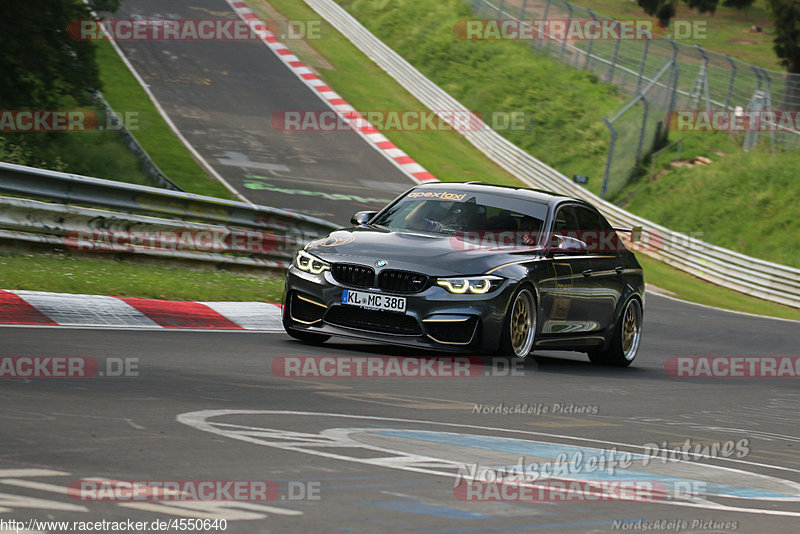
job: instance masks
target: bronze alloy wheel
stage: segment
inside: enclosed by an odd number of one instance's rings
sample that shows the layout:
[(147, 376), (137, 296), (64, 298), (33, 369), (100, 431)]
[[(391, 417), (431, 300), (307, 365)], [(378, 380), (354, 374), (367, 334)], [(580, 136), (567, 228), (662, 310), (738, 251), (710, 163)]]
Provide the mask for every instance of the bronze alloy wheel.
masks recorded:
[(509, 332), (511, 344), (511, 348), (515, 357), (520, 358), (525, 358), (530, 352), (533, 346), (536, 328), (536, 310), (534, 297), (529, 289), (525, 288), (520, 291), (516, 296), (511, 311), (511, 315), (509, 319)]
[(632, 299), (626, 307), (623, 319), (622, 332), (622, 348), (625, 359), (632, 362), (637, 353), (641, 339), (642, 325), (642, 311), (641, 306), (638, 300)]
[(643, 312), (641, 301), (637, 298), (630, 298), (625, 305), (609, 346), (607, 350), (596, 350), (588, 352), (589, 358), (593, 363), (624, 367), (629, 366), (637, 356), (641, 340), (643, 321)]

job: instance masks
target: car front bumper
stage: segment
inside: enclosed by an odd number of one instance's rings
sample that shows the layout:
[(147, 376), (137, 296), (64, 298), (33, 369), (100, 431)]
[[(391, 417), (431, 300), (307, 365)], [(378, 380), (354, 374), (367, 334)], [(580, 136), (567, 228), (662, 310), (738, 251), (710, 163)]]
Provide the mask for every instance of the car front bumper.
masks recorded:
[[(346, 337), (383, 343), (452, 352), (491, 351), (498, 348), (506, 311), (513, 287), (507, 279), (496, 289), (484, 295), (467, 294), (459, 295), (450, 293), (436, 284), (421, 292), (412, 294), (390, 292), (375, 288), (356, 288), (339, 284), (327, 270), (317, 276), (292, 267), (288, 270), (284, 293), (284, 327), (297, 331)], [(382, 295), (406, 298), (406, 313), (366, 309), (341, 303), (344, 288)]]

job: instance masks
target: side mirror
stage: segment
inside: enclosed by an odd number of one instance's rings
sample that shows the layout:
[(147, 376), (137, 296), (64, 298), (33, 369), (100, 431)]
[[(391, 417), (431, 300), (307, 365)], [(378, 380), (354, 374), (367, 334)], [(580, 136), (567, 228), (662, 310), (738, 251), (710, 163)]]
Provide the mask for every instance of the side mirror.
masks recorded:
[(565, 255), (569, 255), (588, 254), (588, 248), (586, 243), (576, 238), (555, 233), (550, 251), (550, 255), (554, 255), (558, 254)]
[(352, 216), (350, 220), (351, 224), (358, 226), (364, 225), (365, 224), (374, 217), (378, 213), (375, 211), (359, 211)]

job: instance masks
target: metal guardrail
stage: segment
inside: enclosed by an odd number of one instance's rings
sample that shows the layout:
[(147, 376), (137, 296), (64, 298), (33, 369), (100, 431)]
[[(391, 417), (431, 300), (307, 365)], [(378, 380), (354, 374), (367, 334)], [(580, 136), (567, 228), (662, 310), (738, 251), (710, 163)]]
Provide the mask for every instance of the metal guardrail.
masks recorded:
[[(307, 241), (328, 233), (337, 226), (326, 221), (274, 208), (131, 184), (5, 163), (0, 163), (0, 192), (27, 198), (0, 197), (0, 238), (60, 245), (80, 251), (126, 252), (174, 258), (274, 268), (286, 267), (294, 251)], [(178, 247), (164, 236), (182, 235), (187, 232), (192, 236), (213, 237), (214, 245), (202, 249)], [(233, 233), (250, 242), (241, 246), (231, 246), (229, 241)], [(236, 234), (237, 228), (246, 230)]]
[[(636, 245), (639, 250), (681, 270), (718, 285), (770, 301), (800, 308), (800, 270), (743, 255), (670, 230), (619, 208), (575, 184), (568, 178), (505, 139), (485, 124), (483, 128), (459, 132), (472, 144), (495, 162), (529, 186), (559, 191), (588, 201), (599, 208), (612, 223), (619, 226), (642, 227), (641, 239)], [(305, 0), (307, 4), (325, 19), (416, 98), (431, 110), (469, 110), (382, 42), (333, 0)]]

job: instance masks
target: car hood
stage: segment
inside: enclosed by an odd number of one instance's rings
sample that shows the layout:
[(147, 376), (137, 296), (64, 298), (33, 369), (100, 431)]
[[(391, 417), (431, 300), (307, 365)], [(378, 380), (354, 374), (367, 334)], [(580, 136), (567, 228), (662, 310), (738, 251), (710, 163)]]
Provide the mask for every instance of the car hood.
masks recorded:
[(490, 238), (481, 240), (473, 236), (464, 238), (416, 232), (390, 230), (373, 227), (356, 227), (336, 231), (323, 238), (313, 241), (306, 246), (306, 250), (324, 261), (361, 264), (375, 267), (378, 260), (386, 261), (385, 268), (413, 271), (435, 276), (466, 275), (481, 274), (497, 266), (529, 257), (535, 257), (541, 255), (541, 249), (533, 247), (496, 247)]

